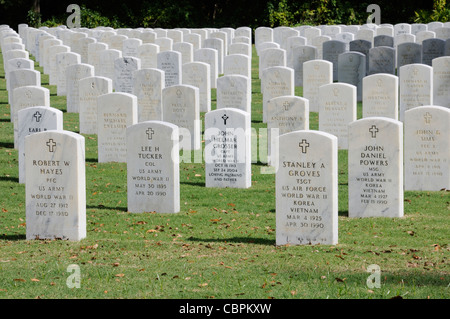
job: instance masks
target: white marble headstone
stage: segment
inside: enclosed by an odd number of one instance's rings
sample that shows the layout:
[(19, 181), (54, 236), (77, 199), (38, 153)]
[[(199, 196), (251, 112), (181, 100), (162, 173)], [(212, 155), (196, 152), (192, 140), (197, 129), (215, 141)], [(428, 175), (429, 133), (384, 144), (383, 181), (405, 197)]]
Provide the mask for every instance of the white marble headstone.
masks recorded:
[(251, 185), (251, 121), (249, 113), (235, 108), (224, 108), (211, 111), (205, 114), (205, 175), (206, 187), (231, 188), (249, 188)]
[(182, 69), (182, 84), (195, 86), (199, 88), (199, 98), (200, 112), (207, 112), (211, 110), (211, 87), (210, 68), (210, 64), (203, 62), (192, 62), (183, 64)]
[(271, 67), (264, 70), (262, 74), (261, 81), (261, 92), (263, 99), (263, 122), (266, 122), (267, 118), (267, 104), (269, 100), (275, 97), (280, 96), (293, 96), (295, 92), (294, 79), (294, 73), (293, 69), (285, 67)]
[(323, 60), (310, 60), (303, 63), (303, 97), (309, 99), (309, 104), (310, 112), (319, 112), (319, 87), (323, 85), (333, 83), (333, 63)]
[(370, 75), (363, 78), (362, 115), (363, 118), (368, 117), (386, 117), (398, 120), (398, 77), (392, 74), (378, 73), (376, 74)]
[(150, 212), (165, 213), (177, 213), (180, 209), (179, 152), (179, 133), (176, 125), (160, 121), (145, 121), (128, 127), (127, 132), (127, 185), (128, 211), (134, 213)]
[(218, 68), (218, 54), (217, 50), (210, 48), (200, 48), (202, 49), (195, 50), (194, 53), (194, 61), (197, 62), (201, 62), (208, 63), (210, 66), (210, 84), (212, 89), (217, 88)]
[(279, 136), (279, 159), (276, 176), (276, 245), (301, 245), (316, 244), (335, 245), (338, 241), (338, 215), (337, 138), (333, 135), (318, 131), (300, 130)]
[(432, 59), (433, 75), (433, 104), (439, 106), (450, 108), (450, 57), (448, 56)]
[[(302, 97), (294, 96), (280, 96), (269, 99), (267, 106), (267, 131), (268, 143), (267, 147), (268, 159), (268, 164), (275, 166), (278, 161), (278, 139), (280, 135), (299, 130), (309, 130), (309, 100)], [(260, 149), (263, 147), (260, 142)]]
[(128, 93), (132, 94), (133, 90), (133, 72), (141, 68), (141, 63), (140, 59), (135, 57), (129, 56), (122, 56), (124, 57), (117, 58), (114, 62), (114, 67), (115, 71), (114, 72), (113, 87), (116, 92)]
[(26, 198), (26, 240), (41, 239), (58, 239), (78, 241), (86, 237), (86, 197), (85, 164), (85, 141), (83, 136), (73, 132), (52, 130), (29, 135), (25, 139), (26, 180), (25, 184)]
[(155, 68), (150, 68), (146, 69), (142, 69), (134, 71), (133, 76), (133, 87), (132, 94), (137, 95), (138, 111), (138, 122), (153, 120), (162, 120), (163, 109), (162, 108), (162, 90), (165, 86), (164, 73), (163, 71)]
[(157, 56), (157, 68), (165, 72), (165, 87), (169, 87), (174, 85), (178, 85), (182, 83), (182, 66), (181, 53), (176, 51), (161, 51)]
[(50, 90), (44, 87), (32, 85), (33, 86), (24, 86), (14, 89), (13, 94), (13, 101), (11, 117), (13, 123), (14, 129), (14, 143), (16, 149), (17, 147), (18, 120), (18, 112), (22, 109), (34, 106), (39, 106), (50, 107)]
[(96, 68), (95, 73), (96, 75), (111, 78), (109, 79), (114, 80), (115, 69), (115, 65), (114, 64), (115, 60), (121, 57), (122, 57), (122, 51), (110, 48), (105, 50), (100, 51), (99, 56), (99, 60), (102, 62), (100, 62), (98, 70)]
[(264, 70), (271, 67), (279, 67), (277, 66), (286, 67), (287, 65), (287, 55), (286, 50), (279, 48), (269, 48), (259, 52), (259, 77), (261, 78)]
[(424, 64), (411, 64), (400, 67), (399, 72), (399, 115), (400, 121), (404, 121), (404, 113), (408, 110), (415, 107), (427, 105), (433, 105), (433, 68)]
[(422, 106), (415, 107), (405, 112), (404, 126), (404, 163), (405, 171), (404, 176), (405, 190), (432, 191), (438, 191), (444, 189), (450, 189), (450, 124), (450, 109), (445, 107), (437, 106)]
[(403, 217), (403, 212), (403, 127), (403, 123), (396, 120), (384, 117), (368, 117), (349, 123), (348, 175), (349, 203), (349, 217)]
[(292, 67), (294, 70), (294, 76), (295, 86), (303, 86), (303, 63), (310, 60), (315, 60), (317, 57), (317, 48), (310, 46), (307, 45), (303, 46), (297, 46), (292, 49)]
[(142, 69), (147, 68), (157, 68), (157, 55), (160, 51), (159, 46), (153, 43), (145, 43), (143, 44), (137, 48), (137, 57), (141, 59), (141, 67)]
[(164, 88), (162, 92), (163, 110), (163, 121), (177, 125), (179, 127), (180, 139), (180, 148), (187, 150), (197, 150), (201, 148), (201, 143), (200, 128), (201, 130), (199, 103), (199, 88), (189, 85), (173, 85)]
[(79, 113), (79, 105), (80, 101), (79, 90), (79, 81), (84, 78), (94, 76), (94, 68), (92, 65), (81, 63), (77, 64), (69, 65), (66, 69), (66, 90), (67, 112), (70, 113)]
[(219, 38), (208, 38), (203, 41), (203, 48), (209, 48), (217, 51), (217, 62), (218, 74), (223, 74), (223, 59), (225, 54), (224, 47), (225, 45), (223, 40)]
[(338, 149), (348, 149), (348, 124), (356, 120), (357, 118), (357, 91), (356, 86), (345, 83), (332, 83), (319, 87), (319, 130), (325, 132), (329, 133), (338, 137)]
[(251, 57), (243, 54), (231, 54), (224, 57), (224, 61), (223, 70), (224, 75), (230, 75), (234, 74), (241, 75), (251, 78)]
[(13, 92), (17, 88), (25, 86), (41, 86), (41, 75), (39, 71), (27, 69), (17, 69), (9, 72), (9, 80), (8, 97), (8, 101), (10, 105), (11, 114), (13, 114), (14, 106)]
[(109, 94), (100, 95), (97, 99), (98, 117), (97, 115), (98, 127), (98, 163), (109, 162), (126, 162), (127, 145), (126, 144), (126, 128), (137, 123), (137, 96), (128, 93), (118, 92), (108, 93)]
[(18, 152), (19, 172), (19, 183), (25, 183), (25, 137), (31, 134), (52, 130), (63, 130), (63, 112), (53, 107), (35, 106), (22, 109), (18, 111), (18, 115), (17, 124), (18, 128), (17, 137)]
[(111, 93), (113, 92), (111, 79), (105, 77), (96, 76), (86, 77), (79, 80), (79, 128), (81, 134), (98, 134), (97, 119), (98, 114), (97, 99), (100, 95)]
[(81, 57), (78, 53), (72, 52), (63, 52), (56, 54), (55, 58), (57, 66), (56, 75), (57, 96), (66, 96), (67, 94), (66, 72), (66, 68), (71, 65), (77, 64), (81, 63)]
[(70, 52), (70, 47), (65, 45), (55, 45), (57, 46), (52, 46), (52, 48), (49, 53), (49, 84), (52, 85), (56, 85), (59, 83), (57, 82), (58, 76), (58, 66), (56, 58), (56, 55), (60, 53)]
[(217, 79), (217, 89), (216, 91), (217, 109), (224, 108), (235, 108), (240, 109), (246, 112), (251, 113), (251, 83), (250, 78), (242, 75), (238, 75), (225, 75)]

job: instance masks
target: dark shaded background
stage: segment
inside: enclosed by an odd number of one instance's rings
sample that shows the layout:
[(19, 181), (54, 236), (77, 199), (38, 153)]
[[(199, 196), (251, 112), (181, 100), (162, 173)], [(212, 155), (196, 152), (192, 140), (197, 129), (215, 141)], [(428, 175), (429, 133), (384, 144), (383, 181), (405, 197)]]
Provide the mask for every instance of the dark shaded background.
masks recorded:
[(263, 0), (259, 1), (241, 0), (153, 0), (134, 1), (114, 0), (103, 1), (97, 0), (63, 0), (59, 1), (41, 0), (0, 0), (0, 24), (6, 24), (17, 30), (17, 25), (21, 23), (28, 23), (27, 14), (29, 10), (40, 11), (42, 22), (56, 17), (60, 21), (64, 21), (71, 14), (66, 12), (67, 6), (72, 3), (97, 11), (103, 16), (120, 21), (123, 26), (134, 28), (143, 26), (143, 20), (147, 21), (147, 27), (173, 28), (178, 27), (196, 28), (209, 27), (232, 27), (247, 26), (254, 28), (261, 26), (269, 26), (274, 23), (269, 18), (269, 7), (277, 9), (280, 1), (286, 5), (288, 9), (299, 20), (294, 22), (301, 22), (300, 18), (307, 8), (314, 10), (325, 3), (331, 9), (323, 19), (345, 20), (350, 9), (358, 16), (366, 18), (370, 15), (366, 11), (367, 6), (372, 3), (378, 4), (381, 9), (381, 23), (389, 23), (394, 24), (402, 22), (413, 23), (414, 13), (419, 10), (431, 10), (433, 6), (433, 0), (382, 0), (378, 1), (330, 0), (297, 1), (289, 0)]

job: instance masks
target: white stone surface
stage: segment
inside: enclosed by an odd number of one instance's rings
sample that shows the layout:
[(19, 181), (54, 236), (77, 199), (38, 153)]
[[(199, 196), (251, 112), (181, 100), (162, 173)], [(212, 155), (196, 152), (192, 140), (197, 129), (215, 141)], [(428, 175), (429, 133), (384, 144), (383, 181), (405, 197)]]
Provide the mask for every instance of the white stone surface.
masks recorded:
[(337, 137), (324, 132), (304, 130), (284, 134), (279, 137), (279, 161), (276, 176), (276, 245), (304, 245), (313, 244), (334, 245), (338, 243), (338, 191), (337, 168)]
[(439, 191), (443, 189), (450, 190), (450, 182), (450, 109), (439, 106), (419, 106), (411, 109), (405, 112), (404, 127), (404, 172), (405, 190), (432, 191)]
[(319, 130), (334, 135), (338, 138), (338, 149), (348, 149), (348, 124), (356, 120), (357, 118), (357, 91), (356, 86), (344, 83), (332, 83), (319, 87)]
[(111, 93), (113, 92), (112, 87), (112, 80), (106, 77), (94, 76), (86, 77), (79, 80), (79, 128), (81, 134), (98, 134), (97, 119), (98, 114), (97, 99), (100, 95)]
[(14, 89), (13, 94), (13, 103), (11, 106), (11, 118), (13, 123), (14, 129), (14, 145), (17, 150), (18, 134), (18, 112), (23, 109), (34, 106), (50, 107), (50, 93), (49, 89), (40, 86), (34, 85), (29, 86), (24, 86)]
[(224, 108), (235, 108), (240, 109), (246, 112), (251, 113), (251, 79), (245, 76), (241, 75), (233, 74), (235, 75), (224, 75), (217, 79), (216, 100), (216, 105), (217, 109)]
[(150, 212), (163, 213), (177, 213), (180, 209), (179, 149), (178, 141), (179, 137), (178, 127), (176, 125), (160, 121), (146, 121), (128, 127), (127, 132), (127, 186), (128, 211), (134, 213)]
[(404, 121), (404, 113), (408, 110), (415, 107), (429, 105), (433, 105), (433, 68), (424, 64), (410, 64), (400, 67), (399, 72), (399, 117), (400, 121)]
[(79, 90), (79, 81), (84, 78), (91, 77), (95, 75), (94, 68), (93, 66), (85, 63), (76, 64), (70, 65), (66, 69), (66, 89), (67, 113), (79, 113), (79, 105), (80, 101)]
[(133, 72), (141, 68), (141, 63), (140, 59), (135, 57), (129, 56), (122, 56), (124, 57), (117, 58), (114, 62), (114, 72), (113, 87), (115, 92), (119, 92), (128, 93), (132, 94), (133, 90)]
[(371, 117), (384, 117), (391, 118), (398, 121), (398, 77), (394, 75), (381, 73), (370, 75), (363, 78), (362, 99), (362, 118)]
[(235, 108), (224, 108), (211, 111), (205, 114), (205, 175), (206, 187), (228, 188), (249, 188), (251, 184), (251, 121), (249, 113)]
[(25, 139), (26, 167), (26, 181), (25, 185), (26, 201), (26, 240), (41, 239), (58, 239), (78, 241), (86, 237), (86, 192), (85, 169), (85, 142), (83, 136), (73, 132), (63, 131), (48, 131), (29, 135)]
[(349, 203), (349, 217), (403, 217), (403, 204), (403, 123), (396, 120), (384, 117), (368, 117), (349, 123), (348, 175)]
[(433, 104), (439, 106), (450, 108), (450, 57), (444, 56), (432, 60), (433, 74)]
[(133, 87), (132, 94), (136, 95), (138, 106), (138, 122), (153, 120), (162, 120), (163, 113), (162, 104), (162, 90), (165, 86), (164, 73), (163, 71), (155, 68), (150, 68), (146, 69), (142, 69), (134, 71), (133, 76)]
[(161, 51), (157, 56), (157, 68), (165, 72), (165, 87), (169, 87), (175, 85), (180, 85), (182, 82), (182, 66), (181, 53), (176, 51)]
[(98, 122), (98, 163), (111, 162), (126, 162), (127, 145), (126, 144), (126, 128), (137, 123), (137, 96), (128, 93), (115, 92), (99, 96), (97, 100), (98, 114), (97, 118)]
[(200, 112), (207, 112), (211, 110), (211, 85), (210, 68), (210, 64), (203, 62), (192, 62), (183, 64), (182, 69), (182, 84), (198, 87), (199, 91), (199, 100)]
[[(268, 143), (267, 148), (268, 160), (268, 164), (275, 166), (278, 162), (278, 138), (280, 135), (299, 130), (309, 130), (309, 100), (296, 96), (279, 96), (269, 100), (267, 106), (267, 129)], [(260, 149), (263, 147), (260, 141)]]
[(201, 126), (199, 104), (199, 88), (189, 85), (174, 85), (169, 87), (165, 87), (162, 92), (163, 108), (163, 121), (177, 125), (179, 127), (180, 139), (180, 148), (187, 150), (197, 150), (201, 148), (201, 136), (200, 132)]
[(282, 96), (294, 95), (295, 91), (294, 80), (294, 72), (292, 68), (282, 67), (270, 67), (265, 70), (262, 74), (261, 81), (261, 92), (263, 99), (263, 122), (267, 122), (267, 104), (269, 100), (275, 97)]
[(309, 104), (310, 112), (319, 112), (319, 87), (323, 85), (333, 83), (333, 64), (328, 61), (318, 59), (316, 60), (310, 60), (303, 63), (303, 97), (309, 99)]
[(25, 183), (25, 175), (26, 177), (25, 168), (25, 137), (31, 134), (52, 130), (63, 130), (63, 112), (57, 109), (51, 107), (37, 106), (33, 106), (22, 109), (18, 111), (17, 125), (18, 127), (17, 138), (17, 142), (19, 169), (19, 183)]

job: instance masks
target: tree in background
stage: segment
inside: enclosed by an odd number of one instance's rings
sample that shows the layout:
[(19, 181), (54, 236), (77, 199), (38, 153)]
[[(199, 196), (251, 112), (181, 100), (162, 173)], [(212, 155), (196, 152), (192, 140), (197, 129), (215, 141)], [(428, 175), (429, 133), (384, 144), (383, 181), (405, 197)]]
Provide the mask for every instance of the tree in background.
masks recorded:
[(415, 17), (414, 22), (419, 23), (428, 23), (433, 21), (446, 22), (450, 22), (450, 4), (445, 2), (447, 0), (434, 0), (433, 6), (433, 10), (419, 10), (415, 12)]
[(115, 27), (125, 27), (174, 28), (178, 27), (199, 28), (207, 27), (211, 28), (248, 26), (254, 29), (260, 26), (274, 27), (283, 25), (288, 26), (294, 26), (304, 24), (312, 25), (335, 24), (364, 24), (369, 15), (366, 11), (367, 6), (372, 3), (378, 4), (381, 9), (381, 23), (389, 23), (394, 24), (402, 22), (413, 23), (419, 19), (415, 12), (418, 12), (421, 21), (436, 19), (448, 21), (448, 5), (445, 0), (434, 0), (435, 5), (429, 0), (410, 0), (406, 1), (376, 0), (363, 1), (353, 0), (312, 0), (308, 1), (288, 0), (261, 0), (256, 2), (251, 0), (148, 0), (134, 1), (112, 0), (105, 1), (99, 0), (60, 0), (56, 2), (49, 0), (0, 0), (0, 23), (16, 27), (21, 23), (27, 23), (31, 26), (45, 25), (52, 26), (65, 23), (69, 13), (65, 12), (68, 5), (74, 3), (83, 8), (81, 23), (83, 27), (89, 27), (101, 25)]

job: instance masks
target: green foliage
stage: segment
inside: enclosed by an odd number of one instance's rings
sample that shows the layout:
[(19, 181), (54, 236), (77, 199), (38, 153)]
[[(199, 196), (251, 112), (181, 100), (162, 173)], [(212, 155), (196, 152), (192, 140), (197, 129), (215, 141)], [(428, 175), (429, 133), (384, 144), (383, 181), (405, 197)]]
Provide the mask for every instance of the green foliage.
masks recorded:
[(433, 6), (433, 10), (429, 11), (425, 10), (419, 10), (415, 12), (414, 22), (419, 23), (428, 23), (433, 21), (446, 22), (450, 21), (450, 4), (446, 3), (446, 0), (434, 0)]
[[(84, 4), (80, 8), (80, 19), (81, 27), (90, 28), (90, 29), (102, 26), (107, 26), (115, 28), (120, 28), (124, 25), (119, 21), (117, 17), (109, 18), (103, 15), (98, 11), (88, 8)], [(67, 19), (71, 13), (64, 13), (64, 14), (52, 17), (42, 22), (41, 26), (51, 27), (55, 27), (59, 25), (66, 25)]]
[(155, 5), (151, 3), (147, 3), (146, 7), (143, 10), (144, 13), (141, 18), (141, 26), (147, 28), (154, 28), (160, 26), (165, 26), (165, 28), (176, 28), (181, 26), (186, 27), (192, 26), (192, 18), (196, 9), (188, 2), (184, 2), (168, 1), (163, 4)]
[(294, 19), (294, 15), (289, 7), (287, 0), (279, 0), (278, 3), (274, 3), (274, 1), (269, 1), (267, 5), (268, 9), (268, 13), (269, 25), (271, 27), (284, 26), (288, 26), (293, 24)]
[(33, 10), (29, 10), (27, 13), (27, 23), (30, 27), (39, 28), (41, 25), (41, 15), (40, 13)]
[(113, 28), (118, 28), (122, 27), (121, 23), (118, 20), (116, 16), (111, 19), (103, 15), (98, 11), (90, 9), (83, 5), (80, 11), (81, 15), (80, 19), (81, 27), (90, 28), (94, 28), (102, 26), (109, 26)]

